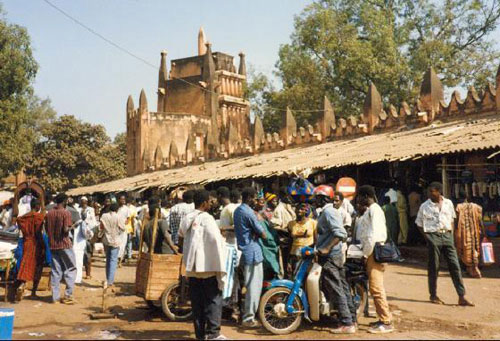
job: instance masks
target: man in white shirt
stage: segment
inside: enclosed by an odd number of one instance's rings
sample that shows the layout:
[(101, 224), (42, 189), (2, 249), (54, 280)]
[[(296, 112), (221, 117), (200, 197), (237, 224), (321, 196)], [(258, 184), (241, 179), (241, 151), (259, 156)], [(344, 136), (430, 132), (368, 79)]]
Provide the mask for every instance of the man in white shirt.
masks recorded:
[(351, 204), (350, 200), (345, 197), (344, 196), (342, 202), (341, 207), (352, 217), (354, 213), (354, 206)]
[(385, 215), (382, 209), (376, 202), (376, 194), (373, 186), (365, 185), (358, 188), (357, 197), (360, 205), (367, 208), (360, 223), (361, 227), (360, 236), (363, 253), (366, 258), (366, 269), (369, 280), (369, 286), (370, 292), (374, 300), (374, 303), (379, 320), (371, 325), (368, 331), (371, 333), (389, 333), (394, 331), (392, 323), (392, 317), (387, 300), (383, 279), (385, 268), (385, 264), (376, 262), (373, 253), (376, 242), (382, 243), (386, 241), (387, 237), (387, 231)]
[[(130, 220), (130, 210), (127, 205), (127, 199), (125, 194), (120, 194), (118, 202), (119, 206), (118, 212), (117, 212), (124, 226), (127, 226)], [(121, 267), (121, 263), (124, 259), (125, 251), (127, 243), (127, 233), (126, 229), (120, 233), (120, 239), (121, 241), (119, 253), (119, 261), (118, 266)]]
[(18, 217), (20, 217), (31, 211), (31, 201), (33, 198), (30, 188), (26, 189), (27, 193), (19, 199), (18, 208)]
[(11, 226), (12, 218), (12, 211), (13, 213), (12, 205), (13, 199), (9, 199), (11, 200), (6, 200), (3, 204), (4, 208), (1, 214), (0, 215), (0, 225), (4, 228), (2, 229), (6, 230)]
[(280, 266), (281, 270), (281, 274), (288, 278), (291, 274), (287, 272), (292, 239), (288, 230), (289, 223), (296, 220), (296, 215), (294, 207), (291, 205), (292, 199), (288, 193), (286, 186), (279, 189), (279, 201), (274, 194), (268, 193), (266, 196), (267, 207), (274, 211), (270, 221), (271, 223), (278, 233), (280, 250), (281, 250), (281, 262)]
[(220, 332), (222, 309), (222, 292), (225, 282), (225, 253), (224, 240), (214, 218), (207, 212), (210, 208), (209, 193), (205, 190), (199, 190), (194, 193), (195, 210), (187, 215), (182, 221), (179, 231), (179, 237), (183, 238), (183, 259), (186, 269), (186, 275), (189, 280), (189, 290), (194, 320), (195, 337), (200, 340), (226, 339)]
[(184, 217), (195, 210), (195, 206), (193, 202), (194, 190), (188, 190), (182, 193), (182, 202), (178, 203), (171, 208), (169, 218), (170, 230), (173, 242), (177, 245), (178, 243), (178, 231), (180, 227), (181, 222)]
[(395, 186), (391, 186), (391, 188), (386, 192), (384, 196), (389, 197), (390, 199), (390, 203), (397, 203), (397, 192), (392, 187), (394, 187)]
[(462, 278), (461, 270), (454, 242), (453, 231), (455, 225), (454, 221), (456, 217), (455, 210), (452, 201), (442, 196), (442, 186), (439, 182), (434, 182), (429, 185), (428, 189), (429, 199), (421, 205), (415, 222), (427, 242), (429, 252), (428, 267), (428, 282), (431, 302), (437, 304), (445, 304), (437, 295), (437, 280), (439, 271), (441, 251), (443, 253), (447, 262), (449, 271), (459, 298), (458, 304), (462, 306), (474, 306), (474, 304), (465, 298), (465, 289)]
[[(77, 224), (74, 230), (73, 245), (73, 249), (75, 253), (75, 256), (77, 271), (75, 283), (81, 283), (83, 276), (83, 268), (86, 263), (86, 278), (90, 277), (91, 261), (91, 255), (86, 254), (88, 240), (92, 239), (94, 228), (96, 227), (97, 223), (95, 216), (94, 209), (88, 206), (88, 198), (84, 196), (80, 199), (81, 203), (79, 210), (78, 208), (81, 218), (81, 222)], [(87, 262), (83, 261), (87, 256)]]
[(118, 204), (114, 203), (111, 204), (108, 212), (103, 214), (100, 220), (100, 230), (99, 234), (103, 239), (106, 255), (106, 281), (108, 286), (114, 291), (114, 282), (116, 270), (118, 263), (118, 257), (120, 249), (120, 245), (121, 241), (120, 236), (125, 230), (125, 226), (122, 218), (117, 214), (118, 208)]
[[(344, 228), (346, 228), (346, 230), (351, 228), (352, 222), (352, 217), (351, 215), (353, 211), (349, 212), (348, 209), (348, 205), (353, 206), (350, 203), (346, 198), (344, 198), (343, 194), (339, 192), (335, 192), (335, 194), (333, 200), (334, 207), (341, 213)], [(343, 204), (347, 200), (348, 204)]]
[(274, 228), (278, 230), (288, 231), (288, 224), (296, 219), (295, 210), (291, 204), (291, 199), (287, 192), (286, 188), (284, 187), (280, 189), (279, 201), (275, 196), (266, 198), (267, 206), (273, 210), (273, 215), (271, 219), (271, 224), (272, 222)]
[(238, 322), (238, 296), (239, 284), (237, 271), (241, 254), (237, 247), (236, 237), (234, 227), (234, 212), (239, 205), (240, 204), (231, 203), (230, 198), (230, 192), (228, 188), (224, 186), (217, 189), (219, 203), (223, 208), (220, 214), (219, 226), (222, 233), (225, 238), (226, 252), (226, 265), (227, 281), (223, 291), (223, 298), (225, 302), (232, 310), (232, 318)]

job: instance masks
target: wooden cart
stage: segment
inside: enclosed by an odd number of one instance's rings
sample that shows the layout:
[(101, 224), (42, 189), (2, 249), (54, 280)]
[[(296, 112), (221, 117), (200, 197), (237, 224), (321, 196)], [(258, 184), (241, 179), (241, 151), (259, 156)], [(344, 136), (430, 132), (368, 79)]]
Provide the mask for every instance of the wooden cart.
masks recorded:
[(19, 202), (23, 195), (28, 194), (26, 193), (31, 193), (40, 200), (41, 208), (41, 212), (45, 214), (45, 192), (42, 186), (35, 181), (27, 180), (16, 187), (14, 194), (14, 200), (12, 204), (13, 210), (13, 219), (12, 224), (14, 224), (19, 214)]
[(159, 209), (157, 209), (153, 220), (152, 245), (147, 252), (143, 252), (144, 237), (144, 231), (147, 221), (145, 217), (141, 225), (141, 230), (138, 261), (136, 271), (136, 278), (135, 287), (136, 295), (145, 299), (149, 306), (160, 306), (166, 315), (173, 320), (183, 320), (191, 318), (191, 308), (187, 296), (187, 287), (184, 275), (182, 260), (182, 255), (168, 254), (154, 254), (154, 245), (158, 231), (158, 221), (160, 213)]

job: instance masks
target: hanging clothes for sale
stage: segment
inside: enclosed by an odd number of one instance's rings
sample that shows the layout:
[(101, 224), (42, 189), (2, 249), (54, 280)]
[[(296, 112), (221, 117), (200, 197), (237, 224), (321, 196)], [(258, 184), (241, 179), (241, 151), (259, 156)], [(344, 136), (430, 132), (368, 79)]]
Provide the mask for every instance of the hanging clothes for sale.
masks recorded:
[(472, 195), (473, 197), (477, 197), (479, 192), (479, 188), (477, 182), (473, 182), (472, 185)]
[(461, 172), (461, 179), (462, 183), (466, 184), (470, 184), (474, 182), (473, 173), (469, 170), (465, 170)]
[(466, 197), (472, 197), (472, 185), (468, 184), (466, 184), (464, 185)]
[(474, 203), (467, 202), (457, 205), (456, 209), (458, 218), (458, 223), (455, 235), (455, 242), (457, 250), (457, 254), (466, 267), (468, 273), (475, 278), (480, 278), (481, 274), (479, 269), (480, 251), (480, 240), (482, 220), (482, 207)]
[(491, 199), (495, 199), (494, 198), (496, 194), (496, 185), (494, 183), (490, 183), (488, 189), (489, 198)]
[(479, 191), (479, 195), (482, 196), (484, 196), (486, 192), (487, 194), (488, 189), (487, 188), (487, 184), (484, 182), (478, 182)]
[(455, 183), (454, 186), (454, 195), (455, 199), (459, 199), (460, 195), (460, 185), (459, 183)]

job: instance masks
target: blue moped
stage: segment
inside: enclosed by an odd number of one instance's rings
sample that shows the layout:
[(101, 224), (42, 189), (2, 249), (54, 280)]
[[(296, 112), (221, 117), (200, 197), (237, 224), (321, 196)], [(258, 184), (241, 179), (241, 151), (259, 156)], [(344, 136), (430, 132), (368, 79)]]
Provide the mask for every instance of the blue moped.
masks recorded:
[[(312, 247), (303, 247), (301, 251), (301, 259), (297, 265), (294, 275), (294, 281), (281, 279), (263, 282), (264, 292), (261, 298), (259, 308), (259, 317), (265, 329), (274, 334), (289, 334), (296, 330), (300, 325), (304, 317), (309, 321), (319, 321), (320, 316), (329, 316), (335, 313), (330, 304), (321, 290), (320, 281), (322, 267), (314, 261), (316, 252)], [(362, 312), (368, 300), (368, 281), (361, 256), (357, 255), (349, 257), (349, 252), (346, 261), (346, 275), (357, 312), (357, 317)]]

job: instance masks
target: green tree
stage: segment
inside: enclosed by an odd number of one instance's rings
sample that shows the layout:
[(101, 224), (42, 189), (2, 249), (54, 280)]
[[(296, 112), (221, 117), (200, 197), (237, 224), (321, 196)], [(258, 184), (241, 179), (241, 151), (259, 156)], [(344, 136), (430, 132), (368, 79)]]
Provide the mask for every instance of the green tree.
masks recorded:
[(126, 134), (127, 133), (123, 132), (116, 135), (113, 141), (113, 147), (115, 147), (121, 154), (121, 155), (126, 157)]
[(110, 175), (108, 176), (116, 179), (125, 177), (127, 175), (126, 172), (127, 153), (126, 146), (126, 133), (123, 132), (116, 135), (114, 139), (112, 144), (107, 144), (103, 149), (103, 156), (105, 159), (110, 161), (109, 168)]
[(314, 122), (317, 114), (314, 109), (322, 107), (323, 96), (327, 95), (335, 107), (337, 116), (359, 115), (369, 83), (374, 82), (386, 102), (398, 105), (404, 100), (410, 101), (416, 99), (424, 72), (432, 65), (440, 74), (445, 87), (474, 85), (480, 89), (491, 81), (500, 56), (491, 39), (490, 35), (497, 26), (500, 15), (500, 0), (445, 0), (438, 2), (430, 0), (319, 0), (306, 7), (302, 13), (295, 18), (295, 26), (290, 43), (280, 46), (276, 74), (283, 85), (280, 91), (265, 86), (262, 95), (266, 102), (259, 109), (264, 117), (265, 126), (274, 130), (281, 112), (288, 105), (294, 110), (298, 123), (302, 125)]
[(27, 127), (33, 132), (35, 141), (36, 142), (41, 138), (41, 133), (45, 127), (56, 119), (57, 114), (55, 110), (52, 106), (50, 98), (42, 99), (35, 95), (28, 97), (28, 114)]
[(33, 130), (30, 129), (32, 123), (29, 106), (33, 92), (31, 85), (35, 77), (38, 66), (32, 54), (30, 38), (25, 28), (7, 22), (0, 4), (0, 177), (19, 171), (31, 155), (34, 136)]
[(40, 140), (35, 146), (32, 160), (25, 172), (35, 176), (47, 188), (53, 191), (61, 191), (74, 187), (90, 185), (101, 182), (114, 180), (126, 176), (124, 146), (111, 144), (103, 126), (83, 122), (70, 115), (65, 115), (43, 126)]
[(251, 111), (254, 116), (259, 116), (262, 121), (265, 128), (269, 131), (274, 131), (279, 130), (279, 122), (274, 115), (268, 115), (265, 113), (269, 112), (268, 103), (272, 102), (269, 97), (270, 96), (275, 93), (275, 91), (267, 76), (261, 72), (257, 72), (254, 67), (250, 64), (247, 71), (247, 78), (248, 80), (244, 87), (244, 98), (250, 101)]

